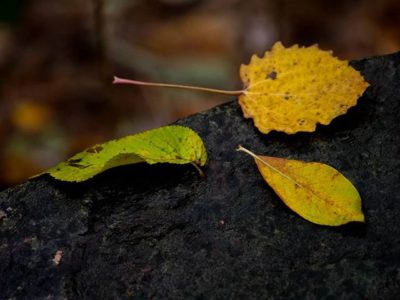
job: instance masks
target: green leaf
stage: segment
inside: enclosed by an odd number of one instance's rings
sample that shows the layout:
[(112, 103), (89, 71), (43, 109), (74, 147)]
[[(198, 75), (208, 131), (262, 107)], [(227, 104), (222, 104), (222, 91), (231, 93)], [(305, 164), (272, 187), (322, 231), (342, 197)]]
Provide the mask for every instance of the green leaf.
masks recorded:
[(205, 165), (207, 158), (206, 150), (203, 142), (199, 136), (190, 128), (176, 125), (171, 125), (151, 130), (131, 136), (127, 136), (122, 138), (93, 146), (48, 170), (44, 172), (59, 180), (73, 182), (79, 182), (84, 181), (108, 169), (123, 165), (145, 162), (150, 164), (161, 163), (184, 164), (192, 163), (201, 173), (199, 166)]

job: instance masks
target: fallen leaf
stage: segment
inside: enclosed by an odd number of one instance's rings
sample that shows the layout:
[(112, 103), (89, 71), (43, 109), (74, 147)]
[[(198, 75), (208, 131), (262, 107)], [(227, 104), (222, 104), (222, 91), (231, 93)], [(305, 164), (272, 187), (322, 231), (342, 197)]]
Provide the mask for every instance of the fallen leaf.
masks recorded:
[(44, 172), (49, 174), (56, 179), (64, 181), (77, 182), (84, 181), (108, 169), (123, 165), (145, 162), (150, 164), (161, 163), (184, 164), (192, 163), (201, 174), (200, 166), (205, 165), (207, 158), (206, 150), (202, 140), (192, 129), (182, 126), (172, 125), (151, 130), (131, 136), (127, 136), (122, 138), (93, 146), (48, 170)]
[(266, 52), (264, 58), (258, 58), (255, 54), (252, 58), (249, 65), (241, 65), (240, 75), (245, 85), (244, 91), (239, 97), (239, 102), (246, 118), (253, 118), (256, 127), (262, 132), (266, 134), (272, 130), (280, 131), (291, 134), (301, 131), (310, 132), (314, 131), (317, 123), (327, 125), (336, 117), (347, 112), (350, 107), (356, 105), (358, 99), (369, 85), (363, 78), (360, 73), (348, 65), (348, 61), (342, 61), (332, 56), (331, 51), (322, 51), (316, 45), (309, 47), (299, 47), (295, 45), (287, 49), (278, 41), (272, 48), (270, 52)]
[(349, 180), (344, 177), (339, 171), (325, 164), (314, 162), (309, 162), (264, 156), (259, 156), (244, 148), (239, 146), (238, 150), (253, 156), (260, 172), (265, 180), (288, 207), (305, 219), (311, 222), (322, 225), (337, 226), (345, 224), (353, 221), (364, 222), (365, 219), (361, 209), (361, 199), (359, 193)]
[(286, 49), (280, 42), (276, 42), (270, 52), (266, 52), (262, 59), (254, 55), (251, 60), (249, 65), (242, 65), (240, 69), (240, 76), (245, 86), (244, 89), (231, 91), (186, 85), (146, 82), (114, 77), (114, 84), (127, 84), (147, 86), (185, 89), (239, 96), (239, 101), (245, 118), (253, 118), (256, 127), (262, 132), (266, 134), (273, 130), (280, 131), (291, 134), (301, 131), (306, 132), (314, 131), (318, 123), (327, 125), (336, 117), (346, 113), (349, 108), (357, 104), (358, 99), (369, 85), (364, 79), (361, 74), (350, 66), (347, 61), (342, 61), (332, 56), (331, 51), (320, 50), (316, 45), (309, 47), (300, 47), (296, 45)]

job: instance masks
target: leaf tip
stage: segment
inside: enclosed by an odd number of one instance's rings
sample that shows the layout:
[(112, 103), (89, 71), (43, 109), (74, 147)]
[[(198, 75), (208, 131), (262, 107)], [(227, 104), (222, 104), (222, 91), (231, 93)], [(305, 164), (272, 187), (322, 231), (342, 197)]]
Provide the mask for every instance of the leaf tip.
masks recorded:
[(47, 172), (46, 171), (33, 175), (29, 177), (28, 178), (28, 179), (32, 179), (37, 178), (45, 174), (47, 174)]

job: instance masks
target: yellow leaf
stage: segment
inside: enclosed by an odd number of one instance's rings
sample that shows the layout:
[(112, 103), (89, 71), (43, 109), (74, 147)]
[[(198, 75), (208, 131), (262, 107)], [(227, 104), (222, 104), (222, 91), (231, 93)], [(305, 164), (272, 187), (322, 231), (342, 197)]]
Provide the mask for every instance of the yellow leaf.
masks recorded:
[(363, 222), (365, 221), (361, 208), (361, 199), (358, 192), (351, 182), (335, 169), (325, 164), (314, 162), (306, 162), (266, 156), (258, 156), (243, 147), (239, 147), (239, 150), (247, 153), (254, 157), (257, 166), (263, 177), (287, 206), (308, 221), (321, 225), (338, 226), (354, 221)]
[(317, 123), (328, 124), (337, 116), (346, 113), (349, 108), (356, 105), (357, 101), (369, 84), (365, 81), (358, 71), (349, 66), (347, 61), (342, 61), (332, 56), (331, 52), (320, 50), (316, 45), (309, 47), (299, 47), (295, 45), (287, 49), (278, 41), (270, 52), (266, 52), (263, 58), (253, 56), (249, 65), (241, 65), (240, 74), (245, 86), (243, 93), (239, 97), (239, 102), (246, 118), (253, 118), (256, 127), (262, 132), (266, 134), (272, 130), (280, 131), (291, 134), (301, 131), (310, 132), (314, 131)]
[(207, 160), (207, 153), (203, 142), (196, 132), (189, 128), (184, 126), (172, 125), (151, 130), (134, 135), (124, 137), (116, 140), (112, 140), (102, 144), (95, 145), (75, 155), (69, 159), (44, 172), (59, 180), (73, 182), (79, 182), (84, 181), (108, 169), (123, 165), (145, 162), (150, 164), (161, 163), (184, 164), (192, 163), (201, 174), (202, 173), (198, 165), (203, 166)]
[(336, 117), (347, 112), (350, 107), (356, 105), (358, 99), (369, 85), (358, 71), (349, 66), (347, 61), (342, 61), (332, 56), (331, 51), (322, 51), (316, 45), (309, 47), (299, 47), (295, 45), (286, 49), (281, 43), (277, 41), (270, 52), (266, 52), (264, 58), (253, 56), (249, 65), (241, 65), (240, 76), (245, 86), (244, 89), (230, 91), (211, 88), (174, 84), (147, 82), (114, 77), (114, 84), (127, 84), (147, 86), (185, 89), (217, 93), (227, 95), (237, 95), (245, 117), (254, 119), (255, 126), (262, 132), (266, 134), (273, 130), (293, 134), (300, 131), (311, 132), (315, 130), (317, 123), (327, 125)]

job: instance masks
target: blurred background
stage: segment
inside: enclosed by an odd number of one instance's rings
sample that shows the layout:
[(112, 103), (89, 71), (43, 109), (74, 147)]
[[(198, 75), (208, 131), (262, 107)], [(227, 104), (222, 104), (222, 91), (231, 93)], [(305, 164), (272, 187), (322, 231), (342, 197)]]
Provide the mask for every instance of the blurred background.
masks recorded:
[(400, 50), (400, 0), (338, 0), (334, 1), (312, 0), (293, 1), (289, 0), (116, 0), (0, 0), (0, 190), (12, 185), (63, 160), (90, 145), (170, 123), (178, 119), (233, 99), (225, 96), (175, 90), (112, 85), (112, 76), (116, 75), (133, 79), (197, 85), (225, 89), (237, 89), (241, 87), (238, 71), (241, 63), (247, 63), (253, 52), (261, 56), (278, 39), (288, 46), (297, 43), (301, 45), (319, 44), (322, 49), (331, 49), (342, 59), (355, 59), (394, 52)]

